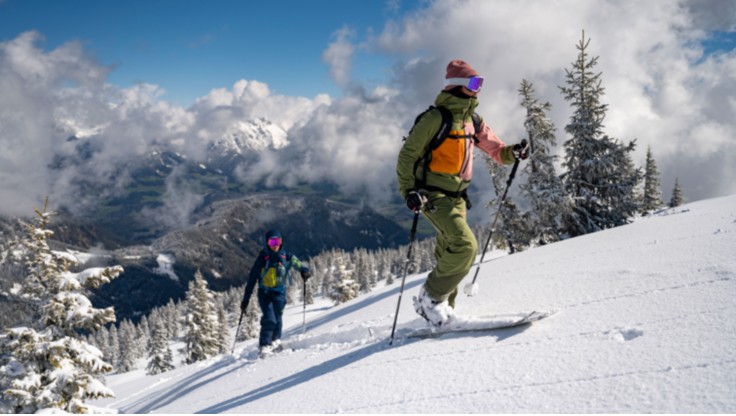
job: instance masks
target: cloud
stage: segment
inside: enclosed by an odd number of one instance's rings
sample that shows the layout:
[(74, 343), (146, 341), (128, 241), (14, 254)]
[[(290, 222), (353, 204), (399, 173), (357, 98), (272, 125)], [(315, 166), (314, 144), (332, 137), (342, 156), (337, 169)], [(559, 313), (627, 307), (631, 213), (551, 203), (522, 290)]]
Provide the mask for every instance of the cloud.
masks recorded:
[[(479, 111), (505, 142), (512, 143), (524, 138), (523, 113), (517, 91), (522, 78), (534, 83), (539, 99), (554, 104), (551, 116), (557, 127), (559, 144), (564, 141), (564, 129), (572, 111), (557, 87), (564, 84), (565, 71), (575, 59), (582, 30), (591, 41), (588, 53), (598, 57), (608, 109), (605, 132), (624, 141), (638, 139), (636, 162), (642, 165), (647, 146), (651, 146), (660, 168), (666, 198), (677, 176), (689, 200), (736, 192), (736, 98), (736, 50), (707, 54), (702, 46), (714, 30), (733, 31), (733, 1), (582, 1), (578, 2), (500, 1), (429, 1), (398, 20), (389, 20), (381, 31), (363, 34), (348, 26), (337, 29), (322, 56), (333, 80), (345, 90), (341, 97), (318, 96), (313, 99), (273, 94), (268, 85), (256, 80), (240, 80), (230, 88), (214, 89), (186, 109), (165, 102), (159, 86), (144, 83), (124, 90), (106, 82), (111, 69), (90, 58), (79, 43), (69, 42), (47, 52), (38, 46), (43, 40), (39, 33), (30, 31), (0, 45), (0, 194), (3, 213), (26, 214), (49, 193), (55, 201), (83, 205), (95, 202), (74, 200), (85, 183), (106, 184), (111, 194), (127, 186), (129, 161), (143, 157), (164, 144), (194, 160), (204, 157), (208, 145), (233, 131), (243, 122), (265, 117), (287, 132), (288, 147), (265, 149), (256, 162), (238, 168), (243, 181), (264, 180), (273, 185), (332, 181), (345, 191), (361, 195), (369, 202), (380, 203), (396, 196), (395, 164), (397, 151), (415, 116), (428, 107), (442, 87), (446, 62), (456, 58), (466, 59), (486, 78)], [(383, 86), (357, 78), (352, 67), (368, 53), (392, 62)], [(187, 204), (174, 223), (182, 222), (199, 202), (198, 196), (175, 192), (176, 182), (172, 180), (168, 199), (182, 198)], [(485, 192), (478, 206), (491, 198), (488, 176), (479, 173), (473, 189)], [(477, 157), (476, 173), (484, 170), (482, 157)], [(79, 140), (67, 140), (75, 133)]]
[(708, 1), (694, 0), (688, 0), (683, 3), (694, 19), (694, 26), (711, 31), (722, 31), (733, 32), (736, 28), (736, 3), (729, 0), (712, 0)]
[[(486, 78), (479, 110), (504, 140), (513, 142), (524, 136), (517, 89), (523, 77), (533, 82), (540, 98), (553, 104), (552, 117), (561, 140), (571, 111), (556, 87), (564, 84), (564, 71), (577, 56), (575, 46), (583, 31), (590, 40), (589, 55), (601, 57), (596, 70), (601, 72), (606, 95), (602, 99), (610, 106), (605, 123), (606, 132), (623, 140), (638, 139), (636, 162), (642, 164), (647, 145), (651, 146), (663, 169), (663, 185), (672, 184), (676, 175), (694, 199), (736, 191), (733, 174), (734, 156), (736, 152), (736, 125), (732, 90), (736, 92), (736, 52), (705, 56), (701, 44), (714, 28), (725, 29), (724, 22), (734, 22), (733, 2), (612, 2), (606, 1), (561, 3), (482, 1), (473, 2), (443, 1), (432, 3), (398, 22), (390, 22), (376, 38), (377, 49), (415, 63), (396, 67), (396, 85), (408, 85), (409, 94), (422, 95), (413, 90), (432, 90), (431, 85), (439, 87), (445, 63), (454, 58), (466, 59)], [(670, 162), (675, 160), (682, 161), (685, 165)]]
[(324, 62), (328, 65), (331, 77), (335, 83), (341, 86), (346, 86), (350, 80), (351, 62), (352, 57), (357, 47), (350, 41), (355, 35), (354, 31), (348, 27), (344, 27), (333, 34), (334, 40), (323, 53), (322, 58)]
[[(32, 30), (0, 44), (0, 196), (2, 202), (0, 213), (7, 215), (27, 215), (49, 195), (51, 203), (78, 213), (97, 203), (96, 199), (118, 193), (130, 183), (130, 168), (164, 146), (193, 160), (204, 160), (209, 144), (236, 129), (245, 121), (264, 117), (286, 129), (306, 122), (316, 107), (330, 102), (330, 97), (323, 95), (310, 99), (272, 94), (266, 84), (245, 80), (238, 81), (231, 90), (215, 89), (187, 109), (169, 103), (161, 99), (164, 92), (159, 86), (144, 83), (128, 88), (120, 88), (106, 82), (112, 68), (101, 65), (85, 53), (81, 43), (69, 42), (49, 51), (42, 49), (43, 36)], [(170, 191), (168, 200), (183, 194)], [(100, 193), (81, 192), (90, 188), (99, 189)]]

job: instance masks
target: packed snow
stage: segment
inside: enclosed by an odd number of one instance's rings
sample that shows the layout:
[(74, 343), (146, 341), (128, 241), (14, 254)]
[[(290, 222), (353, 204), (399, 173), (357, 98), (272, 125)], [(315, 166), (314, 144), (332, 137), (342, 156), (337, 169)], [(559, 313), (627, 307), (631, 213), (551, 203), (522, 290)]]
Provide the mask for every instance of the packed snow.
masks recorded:
[(299, 304), (287, 308), (284, 338), (287, 350), (266, 359), (257, 359), (257, 340), (236, 344), (235, 353), (186, 366), (177, 361), (175, 370), (149, 377), (141, 370), (107, 377), (107, 384), (118, 397), (98, 401), (93, 404), (127, 413), (627, 413), (736, 413), (736, 199), (736, 195), (688, 204), (643, 218), (629, 225), (533, 249), (508, 256), (496, 251), (487, 256), (478, 276), (479, 292), (474, 298), (459, 294), (456, 309), (461, 316), (502, 315), (537, 310), (556, 312), (551, 316), (529, 325), (490, 332), (453, 333), (425, 339), (405, 338), (407, 332), (424, 325), (412, 309), (412, 299), (427, 274), (408, 276), (399, 314), (396, 340), (389, 346), (390, 333), (399, 294), (400, 281), (338, 306), (320, 300), (306, 308), (306, 328), (303, 324), (303, 306)]

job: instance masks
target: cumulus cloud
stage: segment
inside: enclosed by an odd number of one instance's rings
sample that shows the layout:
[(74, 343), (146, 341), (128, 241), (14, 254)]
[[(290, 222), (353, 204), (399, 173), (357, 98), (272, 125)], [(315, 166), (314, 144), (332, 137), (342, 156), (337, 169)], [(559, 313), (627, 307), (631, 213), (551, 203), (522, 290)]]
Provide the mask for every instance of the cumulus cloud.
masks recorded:
[[(130, 169), (133, 163), (165, 147), (193, 160), (203, 160), (211, 143), (236, 130), (245, 121), (258, 118), (268, 119), (286, 130), (307, 122), (315, 107), (330, 103), (330, 97), (323, 95), (313, 99), (273, 95), (266, 84), (256, 81), (240, 80), (230, 89), (215, 89), (187, 109), (170, 104), (161, 98), (164, 92), (159, 86), (144, 83), (128, 88), (120, 88), (107, 83), (107, 75), (114, 69), (101, 65), (86, 54), (80, 42), (68, 42), (50, 51), (42, 49), (43, 35), (32, 30), (0, 44), (0, 183), (1, 213), (7, 215), (26, 215), (48, 195), (53, 205), (79, 211), (95, 205), (100, 196), (113, 195), (125, 188), (130, 181)], [(175, 204), (181, 193), (171, 191), (166, 194), (166, 204)], [(102, 194), (81, 191), (91, 186), (100, 189)], [(187, 195), (187, 201), (197, 201)]]
[(329, 67), (330, 74), (334, 82), (341, 86), (346, 86), (350, 80), (352, 59), (356, 46), (351, 40), (355, 37), (355, 32), (348, 27), (344, 27), (333, 34), (334, 40), (323, 53), (322, 59)]

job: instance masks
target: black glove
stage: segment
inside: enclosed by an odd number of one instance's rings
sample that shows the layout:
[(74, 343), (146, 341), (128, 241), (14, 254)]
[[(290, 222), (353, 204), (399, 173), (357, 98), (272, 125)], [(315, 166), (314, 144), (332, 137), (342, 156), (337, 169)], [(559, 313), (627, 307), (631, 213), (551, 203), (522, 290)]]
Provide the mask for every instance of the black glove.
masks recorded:
[(245, 314), (248, 305), (246, 301), (244, 300), (242, 300), (240, 305), (241, 313)]
[(411, 210), (415, 212), (419, 211), (422, 207), (427, 201), (425, 194), (426, 191), (420, 190), (411, 190), (407, 195), (405, 199), (407, 207)]
[(529, 146), (527, 140), (523, 139), (520, 143), (513, 145), (512, 152), (516, 160), (526, 160), (529, 155)]
[(311, 272), (308, 268), (304, 268), (301, 272), (301, 275), (304, 281), (306, 282), (312, 276)]

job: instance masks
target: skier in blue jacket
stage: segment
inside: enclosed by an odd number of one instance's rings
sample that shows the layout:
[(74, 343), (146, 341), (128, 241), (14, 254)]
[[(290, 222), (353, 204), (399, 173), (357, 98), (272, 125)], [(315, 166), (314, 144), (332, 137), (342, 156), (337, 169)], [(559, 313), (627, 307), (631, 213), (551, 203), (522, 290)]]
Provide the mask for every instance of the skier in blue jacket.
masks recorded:
[(250, 271), (243, 299), (241, 303), (241, 311), (245, 313), (251, 296), (257, 282), (258, 284), (258, 302), (262, 312), (259, 345), (260, 355), (264, 356), (281, 349), (282, 317), (286, 302), (286, 290), (287, 278), (291, 286), (293, 282), (290, 273), (291, 268), (298, 270), (305, 283), (311, 276), (310, 270), (297, 257), (283, 249), (283, 238), (279, 231), (273, 230), (266, 233), (265, 238), (266, 247), (258, 255)]

